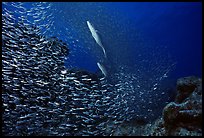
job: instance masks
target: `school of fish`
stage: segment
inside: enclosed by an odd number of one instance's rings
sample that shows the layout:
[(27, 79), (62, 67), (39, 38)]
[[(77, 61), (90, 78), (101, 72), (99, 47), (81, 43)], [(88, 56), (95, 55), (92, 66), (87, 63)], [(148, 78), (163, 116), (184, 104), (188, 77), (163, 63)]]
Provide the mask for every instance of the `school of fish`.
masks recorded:
[[(95, 74), (84, 71), (67, 69), (64, 65), (64, 59), (69, 53), (68, 46), (63, 42), (55, 37), (45, 37), (45, 32), (41, 30), (41, 26), (32, 25), (24, 16), (19, 16), (18, 21), (14, 18), (15, 12), (18, 11), (22, 11), (22, 14), (36, 14), (34, 22), (40, 22), (40, 18), (48, 17), (45, 6), (49, 8), (50, 4), (44, 3), (34, 4), (34, 7), (28, 12), (21, 2), (17, 3), (13, 2), (9, 3), (4, 2), (2, 15), (2, 104), (2, 134), (8, 136), (28, 136), (33, 135), (44, 136), (99, 136), (112, 135), (117, 124), (119, 124), (126, 120), (129, 111), (127, 106), (119, 94), (115, 86), (108, 84), (105, 77), (99, 77)], [(10, 11), (8, 7), (13, 7), (16, 11)], [(115, 124), (108, 125), (113, 122)], [(48, 19), (53, 17), (51, 15)], [(97, 65), (102, 68), (100, 64)]]

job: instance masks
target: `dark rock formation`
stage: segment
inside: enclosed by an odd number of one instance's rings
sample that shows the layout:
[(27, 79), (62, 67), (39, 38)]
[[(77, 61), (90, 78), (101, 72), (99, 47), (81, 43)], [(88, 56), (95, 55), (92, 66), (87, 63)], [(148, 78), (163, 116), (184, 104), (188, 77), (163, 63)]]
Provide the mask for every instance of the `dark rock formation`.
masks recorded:
[(178, 79), (177, 84), (177, 91), (178, 93), (176, 97), (175, 102), (172, 102), (167, 105), (166, 106), (163, 111), (163, 116), (161, 119), (157, 120), (153, 127), (154, 128), (150, 135), (163, 135), (182, 136), (186, 136), (201, 135), (202, 133), (202, 83), (202, 79), (192, 76), (188, 77), (186, 77)]
[(199, 95), (203, 94), (202, 93), (202, 82), (201, 82), (202, 80), (194, 76), (189, 76), (191, 77), (186, 77), (178, 79), (177, 82), (177, 92), (178, 92), (177, 96), (175, 100), (176, 103), (182, 103), (184, 99), (185, 100), (188, 96), (189, 97), (192, 92), (194, 92), (198, 94)]
[(138, 123), (134, 125), (130, 124), (124, 124), (118, 127), (115, 132), (114, 134), (116, 135), (123, 136), (127, 135), (130, 136), (164, 136), (201, 136), (202, 134), (202, 79), (192, 76), (188, 77), (186, 77), (178, 79), (177, 84), (177, 93), (178, 93), (175, 99), (175, 102), (172, 102), (166, 105), (163, 110), (163, 115), (155, 121), (151, 123), (145, 124), (140, 124)]
[(202, 117), (202, 80), (198, 78), (194, 77), (186, 77), (184, 78), (178, 79), (177, 84), (178, 95), (177, 96), (175, 102), (172, 102), (170, 103), (164, 108), (163, 113), (163, 117), (165, 122), (165, 126), (169, 126), (169, 125), (185, 127), (186, 126), (197, 126), (201, 127)]

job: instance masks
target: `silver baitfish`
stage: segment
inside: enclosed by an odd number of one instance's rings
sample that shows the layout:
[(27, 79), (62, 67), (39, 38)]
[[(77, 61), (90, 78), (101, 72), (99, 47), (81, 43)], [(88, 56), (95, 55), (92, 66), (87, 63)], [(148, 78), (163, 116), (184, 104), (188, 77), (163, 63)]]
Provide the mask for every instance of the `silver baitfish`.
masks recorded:
[[(86, 71), (66, 69), (62, 57), (66, 57), (69, 53), (68, 45), (55, 37), (50, 37), (43, 36), (44, 32), (41, 33), (39, 26), (31, 24), (28, 21), (21, 19), (26, 16), (19, 16), (19, 22), (16, 21), (12, 12), (8, 12), (12, 15), (3, 14), (2, 38), (2, 101), (3, 105), (2, 120), (3, 124), (2, 129), (3, 134), (9, 136), (18, 135), (16, 136), (29, 135), (67, 136), (84, 135), (90, 136), (105, 135), (112, 135), (112, 130), (106, 133), (106, 126), (111, 121), (116, 121), (119, 125), (121, 121), (116, 119), (125, 116), (124, 114), (128, 114), (129, 109), (126, 105), (121, 103), (120, 98), (117, 93), (118, 91), (114, 89), (114, 85), (108, 85), (105, 77), (101, 78), (97, 75)], [(17, 11), (16, 14), (26, 14), (37, 22), (42, 22), (41, 19), (46, 18), (46, 12), (44, 13), (45, 7), (53, 7), (46, 3), (41, 3), (38, 5), (35, 3), (31, 9), (28, 9), (29, 13), (23, 12), (19, 13)], [(16, 10), (21, 9), (26, 9), (23, 3), (13, 4), (13, 6)], [(9, 3), (5, 3), (5, 5), (9, 6)], [(42, 26), (47, 24), (38, 24)], [(43, 18), (39, 17), (43, 14)], [(35, 11), (44, 10), (40, 12)], [(52, 18), (52, 16), (47, 17)]]

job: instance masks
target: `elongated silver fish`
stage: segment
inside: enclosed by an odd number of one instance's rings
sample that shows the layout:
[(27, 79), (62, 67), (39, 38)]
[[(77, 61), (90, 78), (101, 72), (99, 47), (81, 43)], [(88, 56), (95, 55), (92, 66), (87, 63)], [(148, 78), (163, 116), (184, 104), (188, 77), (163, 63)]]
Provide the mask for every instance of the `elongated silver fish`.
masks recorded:
[(98, 37), (97, 31), (89, 21), (87, 21), (87, 24), (90, 31), (94, 39), (98, 45), (102, 48), (105, 58), (107, 58), (105, 48), (104, 50), (104, 46), (103, 46), (99, 36)]

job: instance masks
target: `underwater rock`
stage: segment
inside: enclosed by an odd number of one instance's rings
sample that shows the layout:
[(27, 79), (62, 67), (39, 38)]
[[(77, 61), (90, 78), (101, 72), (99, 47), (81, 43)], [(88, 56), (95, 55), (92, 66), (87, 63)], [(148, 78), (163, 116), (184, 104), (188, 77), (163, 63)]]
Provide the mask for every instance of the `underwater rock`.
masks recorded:
[(139, 120), (133, 120), (129, 122), (125, 122), (122, 124), (118, 126), (113, 134), (113, 136), (139, 136), (143, 135), (145, 126), (147, 122), (146, 121), (142, 119), (137, 119)]
[(175, 102), (171, 102), (164, 107), (163, 111), (163, 115), (156, 120), (147, 124), (141, 124), (137, 123), (133, 125), (129, 123), (130, 124), (123, 124), (119, 126), (116, 130), (114, 134), (116, 136), (126, 136), (124, 135), (131, 136), (202, 136), (202, 80), (203, 79), (192, 76), (188, 77), (186, 77), (178, 79), (177, 84), (177, 93), (178, 93), (176, 97)]
[(184, 100), (185, 100), (185, 98), (189, 97), (190, 94), (194, 91), (196, 91), (196, 93), (201, 94), (200, 92), (202, 92), (202, 84), (201, 82), (202, 80), (194, 76), (189, 76), (191, 77), (186, 77), (178, 79), (177, 82), (177, 91), (178, 93), (176, 97), (175, 102), (180, 103)]
[(202, 131), (203, 130), (199, 129), (192, 131), (182, 127), (178, 127), (177, 129), (176, 127), (176, 131), (175, 129), (173, 135), (176, 136), (201, 136), (202, 132)]
[[(168, 135), (175, 136), (201, 136), (202, 134), (202, 83), (202, 79), (192, 76), (188, 77), (186, 77), (178, 79), (177, 84), (177, 90), (178, 94), (174, 102), (167, 104), (163, 110), (163, 115), (159, 122), (161, 123), (155, 123), (151, 132), (150, 135), (159, 135), (161, 134), (165, 136), (170, 136)], [(157, 122), (159, 121), (154, 121)]]
[[(167, 126), (171, 125), (174, 126), (188, 127), (189, 126), (201, 126), (202, 118), (202, 80), (198, 78), (194, 77), (187, 77), (179, 79), (178, 78), (177, 84), (178, 94), (175, 101), (170, 103), (165, 107), (163, 111), (163, 115), (164, 121)], [(180, 103), (175, 103), (178, 102)]]
[(153, 122), (151, 123), (149, 123), (145, 126), (144, 130), (144, 134), (143, 132), (142, 136), (166, 136), (167, 134), (165, 127), (164, 129), (164, 125), (163, 118), (161, 117), (159, 118)]

